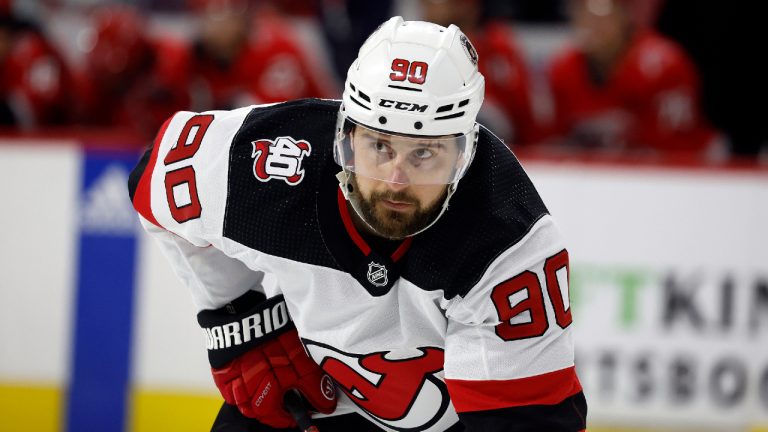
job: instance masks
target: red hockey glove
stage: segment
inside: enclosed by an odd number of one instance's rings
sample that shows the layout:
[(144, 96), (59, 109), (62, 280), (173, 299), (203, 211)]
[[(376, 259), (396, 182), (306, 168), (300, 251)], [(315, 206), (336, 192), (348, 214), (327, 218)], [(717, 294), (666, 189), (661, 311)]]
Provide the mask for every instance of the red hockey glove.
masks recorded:
[(319, 412), (330, 413), (335, 409), (336, 403), (334, 386), (329, 376), (323, 372), (316, 363), (308, 357), (298, 338), (298, 332), (294, 329), (280, 335), (276, 339), (266, 342), (234, 360), (222, 368), (212, 368), (214, 380), (227, 403), (234, 405), (246, 416), (254, 418), (267, 425), (278, 428), (296, 427), (295, 421), (283, 408), (284, 393), (290, 389), (298, 389), (307, 401)]
[(332, 413), (336, 406), (335, 387), (329, 376), (306, 354), (288, 314), (282, 295), (260, 302), (263, 297), (253, 291), (220, 309), (204, 311), (198, 315), (198, 319), (206, 334), (214, 381), (227, 403), (237, 406), (244, 415), (276, 428), (296, 427), (295, 421), (283, 407), (283, 394), (292, 389), (298, 390), (315, 410), (324, 413)]

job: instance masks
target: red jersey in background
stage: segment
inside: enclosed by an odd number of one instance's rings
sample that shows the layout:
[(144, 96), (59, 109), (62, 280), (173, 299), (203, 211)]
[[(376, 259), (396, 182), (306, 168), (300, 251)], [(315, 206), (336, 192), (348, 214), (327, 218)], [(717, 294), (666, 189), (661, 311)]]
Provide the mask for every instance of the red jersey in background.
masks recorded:
[(86, 57), (86, 64), (78, 78), (81, 96), (80, 123), (92, 126), (100, 126), (118, 129), (146, 138), (151, 138), (167, 117), (177, 111), (189, 108), (188, 78), (189, 74), (189, 54), (187, 46), (181, 42), (171, 39), (151, 38), (145, 35), (144, 21), (136, 12), (127, 8), (113, 7), (99, 12), (96, 18), (97, 36), (95, 44)]
[(699, 77), (694, 65), (676, 44), (651, 31), (644, 31), (634, 37), (625, 53), (602, 83), (597, 82), (585, 55), (574, 48), (568, 48), (554, 58), (550, 72), (550, 81), (555, 107), (556, 129), (569, 143), (588, 147), (609, 148), (652, 149), (661, 152), (704, 152), (712, 146), (717, 135), (702, 117), (699, 102)]
[(192, 92), (193, 108), (198, 110), (229, 109), (255, 103), (268, 103), (308, 97), (333, 97), (332, 87), (316, 65), (307, 57), (299, 43), (288, 35), (293, 31), (290, 25), (273, 13), (260, 14), (254, 19), (250, 37), (232, 60), (227, 61), (218, 59), (206, 52), (201, 43), (196, 43), (193, 50), (192, 73)]
[(334, 85), (331, 81), (330, 76), (324, 68), (304, 52), (298, 40), (290, 36), (294, 32), (289, 23), (274, 15), (261, 14), (254, 20), (255, 38), (257, 42), (256, 49), (261, 62), (259, 73), (252, 82), (252, 92), (262, 103), (277, 102), (300, 98), (317, 97), (324, 98), (341, 97), (334, 92)]
[(478, 53), (478, 68), (485, 78), (486, 92), (486, 99), (479, 115), (479, 121), (498, 133), (508, 145), (531, 144), (539, 141), (542, 137), (541, 121), (534, 114), (531, 92), (531, 81), (524, 56), (514, 41), (514, 33), (501, 22), (491, 22), (469, 35), (468, 35)]
[(16, 39), (8, 55), (4, 60), (0, 72), (0, 96), (7, 101), (13, 117), (12, 123), (22, 128), (32, 128), (46, 125), (66, 123), (70, 118), (70, 106), (73, 100), (72, 89), (72, 76), (68, 67), (59, 53), (43, 36), (36, 32), (25, 32)]

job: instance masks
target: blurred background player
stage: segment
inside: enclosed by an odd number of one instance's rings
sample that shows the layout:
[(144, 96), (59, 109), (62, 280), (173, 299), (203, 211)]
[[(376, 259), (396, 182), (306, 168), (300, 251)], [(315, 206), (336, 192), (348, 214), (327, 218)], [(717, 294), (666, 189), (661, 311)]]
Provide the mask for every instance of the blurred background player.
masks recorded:
[(550, 71), (551, 89), (555, 107), (555, 128), (567, 145), (607, 150), (662, 153), (680, 153), (714, 156), (720, 151), (723, 142), (702, 116), (699, 95), (699, 77), (694, 65), (679, 46), (648, 28), (645, 24), (652, 11), (647, 10), (648, 3), (631, 0), (570, 0), (568, 4), (574, 34), (573, 45), (564, 49), (553, 58)]
[(318, 59), (312, 57), (309, 52), (305, 52), (303, 47), (297, 36), (298, 31), (287, 20), (280, 6), (280, 2), (267, 2), (260, 2), (251, 25), (251, 36), (254, 40), (261, 63), (261, 67), (253, 82), (253, 92), (261, 103), (278, 102), (294, 99), (311, 97), (328, 98), (338, 97), (339, 90), (329, 74)]
[(485, 14), (482, 0), (421, 0), (423, 19), (445, 26), (456, 23), (473, 42), (479, 57), (479, 69), (486, 79), (486, 101), (479, 115), (480, 121), (500, 135), (508, 145), (532, 144), (542, 138), (541, 123), (534, 114), (530, 78), (524, 55), (516, 43), (508, 22), (493, 19)]
[(225, 109), (254, 102), (255, 98), (249, 92), (248, 83), (260, 66), (256, 50), (249, 38), (249, 13), (248, 2), (241, 1), (192, 0), (189, 7), (193, 12), (197, 31), (192, 42), (191, 85), (192, 108), (197, 109)]
[(319, 80), (323, 73), (313, 69), (300, 46), (290, 35), (293, 31), (283, 19), (278, 8), (268, 2), (256, 4), (245, 0), (191, 0), (190, 4), (197, 22), (197, 31), (192, 46), (191, 93), (193, 110), (228, 109), (253, 103), (268, 103), (306, 97), (332, 97), (334, 88)]
[(46, 125), (59, 125), (69, 121), (69, 106), (73, 99), (71, 74), (61, 55), (36, 25), (14, 14), (11, 1), (3, 0), (0, 4), (0, 127), (15, 127), (21, 129), (29, 129)]
[[(349, 66), (356, 58), (360, 47), (369, 35), (384, 21), (394, 14), (393, 0), (318, 0), (314, 3), (318, 6), (315, 11), (326, 43), (329, 49), (328, 54), (336, 80), (344, 81)], [(283, 3), (290, 1), (284, 0)]]
[(188, 84), (188, 52), (184, 44), (171, 38), (150, 37), (146, 32), (147, 24), (145, 18), (136, 10), (127, 6), (112, 5), (99, 8), (92, 14), (93, 32), (92, 47), (87, 53), (79, 79), (81, 105), (79, 122), (86, 125), (116, 129), (144, 138), (151, 137), (169, 114), (189, 107)]

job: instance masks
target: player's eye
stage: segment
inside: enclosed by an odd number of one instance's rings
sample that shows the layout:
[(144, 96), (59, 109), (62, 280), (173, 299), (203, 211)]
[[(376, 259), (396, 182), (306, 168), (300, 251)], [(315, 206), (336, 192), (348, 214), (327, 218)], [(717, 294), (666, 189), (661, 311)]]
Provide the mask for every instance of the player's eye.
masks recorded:
[(375, 151), (378, 153), (384, 154), (388, 154), (392, 152), (391, 148), (386, 141), (377, 140), (372, 144)]
[(413, 153), (413, 156), (418, 159), (421, 160), (429, 159), (435, 155), (434, 151), (426, 147), (416, 149)]

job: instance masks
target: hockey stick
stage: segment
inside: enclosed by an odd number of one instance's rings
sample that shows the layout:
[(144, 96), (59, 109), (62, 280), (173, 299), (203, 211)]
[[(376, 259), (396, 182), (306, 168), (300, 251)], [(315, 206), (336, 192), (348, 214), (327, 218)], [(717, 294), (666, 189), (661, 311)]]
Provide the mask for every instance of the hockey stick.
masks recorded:
[(283, 400), (284, 407), (290, 414), (296, 422), (299, 428), (303, 432), (320, 432), (311, 422), (311, 418), (307, 411), (306, 405), (300, 393), (294, 389), (285, 393)]

